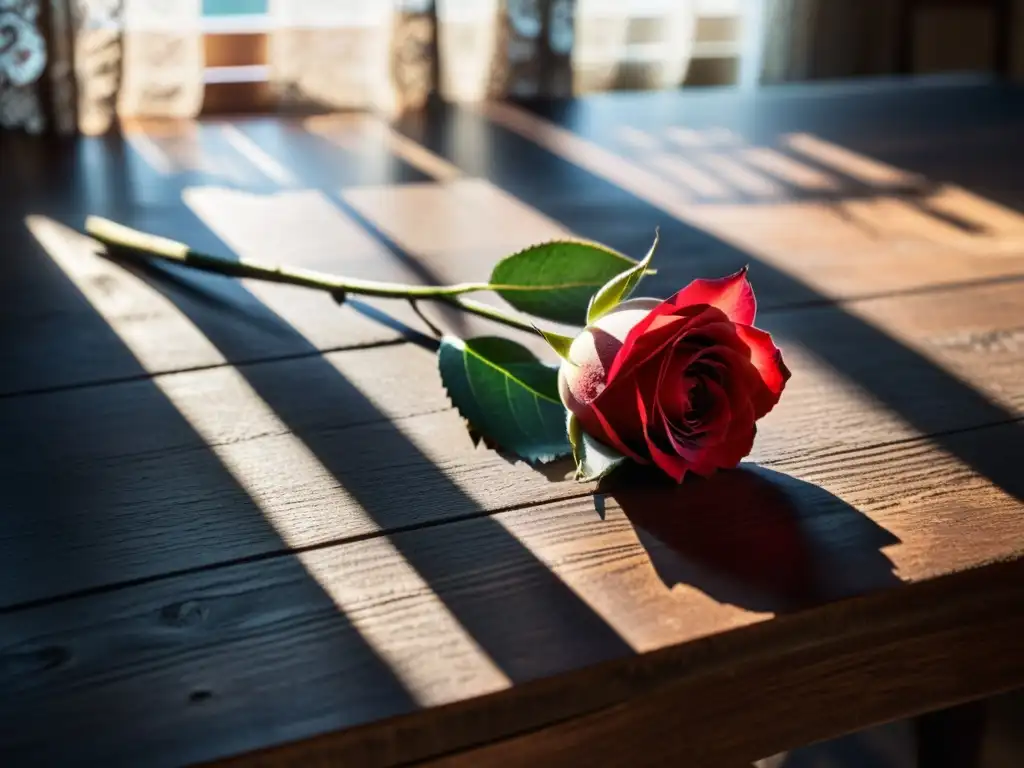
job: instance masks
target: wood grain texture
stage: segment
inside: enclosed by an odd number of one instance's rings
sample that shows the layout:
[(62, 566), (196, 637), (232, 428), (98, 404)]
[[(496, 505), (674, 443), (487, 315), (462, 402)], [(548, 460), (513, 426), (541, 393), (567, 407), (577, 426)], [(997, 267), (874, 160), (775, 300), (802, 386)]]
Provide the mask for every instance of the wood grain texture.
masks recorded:
[[(1024, 683), (1014, 639), (1022, 630), (1021, 321), (1024, 246), (1015, 126), (1024, 121), (1024, 98), (997, 88), (873, 86), (866, 89), (791, 89), (744, 99), (719, 95), (625, 95), (490, 114), (436, 105), (383, 131), (281, 121), (148, 125), (125, 136), (55, 149), (2, 135), (3, 190), (16, 192), (0, 219), (3, 242), (0, 433), (5, 435), (0, 550), (0, 691), (0, 746), (17, 763), (171, 765), (222, 757), (321, 734), (311, 741), (246, 758), (271, 764), (389, 764), (433, 758), (468, 764), (568, 762), (734, 764), (812, 740)], [(407, 306), (336, 305), (327, 296), (164, 269), (129, 269), (101, 258), (66, 226), (88, 211), (188, 240), (198, 247), (387, 279), (433, 282), (478, 278), (521, 238), (573, 232), (640, 254), (658, 224), (667, 247), (647, 292), (664, 295), (693, 277), (728, 272), (750, 261), (765, 326), (784, 349), (794, 376), (743, 470), (668, 488), (645, 476), (600, 496), (473, 446), (438, 383), (423, 325)], [(726, 185), (717, 203), (685, 184), (689, 166)], [(483, 327), (448, 316), (435, 320), (466, 335)], [(646, 156), (651, 150), (679, 161), (670, 175)]]
[[(334, 760), (381, 765), (436, 754), (588, 713), (621, 739), (622, 728), (711, 728), (725, 744), (734, 732), (743, 756), (754, 757), (885, 719), (1024, 682), (1013, 648), (1023, 613), (1020, 504), (955, 460), (922, 441), (854, 451), (830, 467), (810, 458), (781, 472), (754, 467), (677, 487), (648, 482), (611, 492), (598, 511), (592, 498), (577, 499), (195, 574), (0, 616), (0, 635), (19, 639), (4, 650), (3, 740), (11, 755), (58, 759), (72, 743), (78, 760), (140, 765), (178, 764), (362, 724), (328, 745)], [(959, 433), (957, 442), (998, 448), (1012, 425)], [(660, 733), (646, 740), (654, 756), (682, 745)], [(684, 720), (664, 716), (664, 707), (689, 701)], [(641, 722), (620, 726), (615, 714), (635, 707)], [(629, 757), (600, 738), (610, 758)], [(779, 707), (788, 713), (781, 726), (769, 727)], [(419, 712), (408, 724), (387, 717)]]
[[(35, 238), (27, 231), (12, 231), (10, 239), (26, 260), (23, 269), (15, 265), (6, 291), (10, 311), (20, 320), (18, 327), (6, 326), (3, 342), (13, 366), (1, 389), (8, 393), (139, 375), (139, 366), (119, 351), (109, 328), (163, 336), (177, 314), (185, 314), (212, 335), (231, 335), (239, 341), (224, 357), (231, 362), (246, 362), (399, 340), (403, 331), (376, 322), (351, 306), (339, 308), (329, 296), (304, 289), (248, 282), (163, 268), (138, 275), (94, 254), (92, 242), (44, 217), (32, 219)], [(564, 235), (568, 231), (539, 216), (531, 234), (508, 235), (503, 245), (496, 238), (486, 248), (487, 229), (460, 231), (458, 221), (444, 222), (444, 233), (455, 233), (464, 246), (451, 250), (452, 236), (426, 233), (422, 224), (394, 222), (380, 224), (399, 243), (423, 242), (414, 261), (397, 259), (319, 192), (303, 191), (256, 198), (239, 192), (207, 190), (189, 198), (208, 224), (242, 256), (291, 263), (365, 278), (436, 283), (485, 278), (496, 259), (528, 243)], [(898, 255), (868, 240), (826, 210), (802, 209), (746, 216), (746, 224), (736, 219), (733, 226), (766, 243), (775, 236), (777, 253), (788, 253), (808, 282), (804, 287), (772, 270), (755, 265), (751, 272), (762, 308), (912, 289), (935, 284), (992, 280), (1024, 274), (1024, 254), (968, 256), (942, 247), (915, 247)], [(697, 276), (731, 273), (751, 260), (751, 252), (705, 243), (670, 242), (663, 231), (664, 253), (659, 255), (659, 275), (645, 282), (644, 292), (664, 297)], [(231, 252), (187, 211), (122, 216), (129, 224), (187, 240), (212, 252)], [(378, 222), (403, 200), (410, 206), (423, 204), (410, 188), (407, 196), (385, 189), (352, 191), (348, 198)], [(210, 357), (169, 344), (162, 359), (153, 361), (145, 371), (153, 373), (212, 364)], [(432, 320), (443, 329), (462, 334), (495, 333), (495, 326), (424, 306)], [(422, 333), (429, 330), (405, 303), (368, 300), (363, 303)], [(494, 215), (509, 214), (512, 229), (528, 233), (530, 215), (508, 200), (491, 205)], [(831, 228), (831, 240), (794, 243), (788, 232), (801, 227)], [(628, 252), (639, 253), (648, 246), (653, 228), (638, 227), (628, 236)], [(507, 199), (485, 184), (467, 181), (466, 195), (481, 187), (496, 201)], [(428, 187), (414, 192), (440, 203), (450, 193)], [(614, 218), (614, 211), (593, 210), (590, 215), (600, 219)], [(623, 236), (605, 232), (600, 239), (623, 241)], [(96, 304), (106, 296), (108, 301), (97, 318)], [(154, 292), (166, 294), (165, 302), (153, 302)], [(757, 251), (765, 264), (773, 257)]]
[[(0, 469), (9, 498), (3, 522), (5, 563), (18, 577), (0, 586), (0, 605), (12, 605), (76, 591), (300, 547), (306, 547), (586, 493), (589, 488), (563, 479), (568, 468), (560, 464), (549, 476), (473, 444), (460, 418), (449, 406), (430, 351), (408, 344), (292, 360), (180, 373), (118, 384), (0, 400), (0, 427), (11, 443), (29, 449), (8, 457)], [(1020, 356), (1015, 352), (1023, 284), (1011, 284), (876, 300), (764, 315), (763, 325), (779, 339), (794, 375), (780, 405), (761, 424), (752, 459), (782, 468), (814, 459), (822, 468), (841, 463), (850, 450), (1019, 418), (1024, 407)], [(1024, 497), (1018, 476), (1007, 464), (979, 449), (967, 454), (940, 435), (932, 439), (1012, 495)], [(165, 353), (167, 337), (218, 354), (211, 341), (187, 325), (158, 337), (135, 337), (132, 348), (138, 361)], [(1019, 429), (1007, 431), (1007, 451), (1021, 450)], [(417, 504), (408, 504), (408, 488), (417, 487)], [(866, 332), (867, 323), (893, 333)], [(843, 378), (869, 382), (867, 391)], [(234, 340), (214, 337), (226, 350)]]
[[(572, 151), (537, 134), (525, 141), (499, 119), (448, 108), (430, 111), (390, 129), (365, 118), (309, 123), (262, 119), (236, 122), (142, 124), (127, 133), (125, 144), (95, 138), (76, 150), (47, 151), (19, 144), (6, 181), (18, 204), (5, 218), (4, 233), (12, 254), (0, 295), (20, 323), (5, 325), (0, 342), (13, 362), (0, 390), (8, 393), (137, 375), (140, 371), (113, 343), (107, 324), (127, 324), (161, 334), (169, 311), (139, 294), (118, 266), (90, 263), (85, 243), (64, 237), (62, 268), (53, 267), (53, 243), (40, 247), (18, 216), (39, 214), (76, 227), (91, 212), (188, 241), (199, 249), (288, 262), (370, 278), (434, 282), (484, 278), (496, 259), (531, 242), (572, 232), (639, 256), (647, 249), (655, 227), (662, 227), (661, 273), (645, 290), (665, 296), (696, 276), (728, 273), (748, 263), (764, 309), (1024, 274), (1024, 218), (1012, 208), (1023, 199), (1018, 177), (1008, 174), (1016, 132), (963, 140), (955, 152), (921, 152), (927, 142), (955, 131), (993, 129), (1018, 119), (1024, 100), (998, 96), (992, 89), (906, 88), (898, 92), (839, 96), (819, 90), (820, 102), (794, 100), (790, 91), (755, 98), (687, 96), (697, 113), (649, 94), (646, 101), (625, 95), (580, 103), (578, 113), (558, 115), (579, 145)], [(400, 333), (315, 293), (278, 286), (244, 285), (210, 276), (173, 273), (160, 286), (175, 305), (215, 335), (245, 327), (249, 335), (226, 359), (247, 361), (396, 340)], [(614, 133), (642, 114), (652, 121), (643, 128), (669, 154), (727, 182), (704, 155), (765, 175), (786, 194), (775, 202), (752, 197), (699, 205), (630, 146), (617, 144)], [(115, 314), (99, 319), (87, 304), (94, 281), (124, 299)], [(460, 333), (494, 332), (487, 324), (430, 311), (432, 321)], [(207, 364), (171, 347), (155, 370), (165, 371)], [(427, 328), (407, 306), (391, 302), (378, 305), (421, 332)], [(751, 151), (781, 159), (789, 174), (745, 160)], [(692, 125), (695, 148), (670, 140), (679, 123)], [(899, 102), (907, 108), (902, 124), (878, 106)], [(806, 181), (807, 172), (837, 182), (824, 190)], [(607, 152), (621, 152), (609, 166)]]
[[(901, 609), (888, 622), (879, 615), (861, 616), (852, 604), (836, 623), (862, 622), (863, 635), (836, 641), (831, 637), (814, 636), (815, 651), (808, 652), (806, 636), (793, 638), (803, 646), (798, 652), (747, 664), (729, 664), (719, 669), (701, 669), (688, 680), (665, 680), (655, 692), (538, 732), (424, 764), (441, 766), (512, 765), (600, 761), (604, 765), (662, 765), (679, 763), (710, 768), (740, 764), (779, 747), (919, 713), (939, 703), (953, 704), (1019, 685), (1022, 671), (1015, 657), (1013, 635), (1021, 630), (1020, 568), (995, 568), (986, 578), (965, 578), (959, 589), (932, 593), (931, 599), (955, 601), (925, 615)], [(936, 615), (952, 608), (962, 614), (943, 627)], [(991, 600), (978, 602), (980, 590)], [(738, 679), (757, 682), (734, 686)], [(303, 755), (301, 764), (315, 764)]]

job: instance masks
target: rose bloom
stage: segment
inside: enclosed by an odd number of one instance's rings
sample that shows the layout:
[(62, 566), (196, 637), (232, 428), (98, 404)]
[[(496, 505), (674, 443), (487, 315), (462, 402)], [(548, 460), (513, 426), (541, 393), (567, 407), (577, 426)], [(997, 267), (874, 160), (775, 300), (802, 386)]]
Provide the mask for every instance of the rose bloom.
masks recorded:
[(634, 299), (622, 303), (584, 330), (573, 342), (559, 372), (559, 392), (566, 407), (576, 416), (584, 433), (639, 463), (653, 463), (678, 482), (689, 470), (705, 476), (720, 468), (733, 468), (752, 450), (756, 421), (769, 412), (778, 401), (790, 374), (769, 334), (753, 327), (757, 304), (745, 270), (717, 280), (695, 280), (668, 300)]

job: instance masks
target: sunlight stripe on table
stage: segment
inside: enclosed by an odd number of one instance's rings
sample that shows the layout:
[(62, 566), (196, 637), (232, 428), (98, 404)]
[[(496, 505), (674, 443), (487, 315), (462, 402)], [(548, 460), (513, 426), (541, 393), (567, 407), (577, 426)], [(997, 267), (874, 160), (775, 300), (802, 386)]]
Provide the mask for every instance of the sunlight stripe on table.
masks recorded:
[(744, 141), (737, 133), (723, 126), (716, 126), (704, 130), (704, 135), (708, 144), (718, 147), (731, 146), (742, 144)]
[(297, 184), (295, 177), (277, 160), (271, 156), (235, 125), (228, 123), (220, 125), (221, 134), (231, 147), (268, 178), (283, 187), (291, 187)]
[(680, 126), (672, 126), (665, 129), (664, 134), (671, 142), (681, 147), (686, 149), (704, 146), (707, 144), (706, 138), (697, 130)]
[(393, 153), (415, 168), (439, 182), (444, 182), (459, 178), (463, 175), (460, 169), (416, 142), (408, 138), (382, 123), (378, 123), (383, 130), (383, 136), (388, 147)]
[(367, 140), (382, 143), (391, 153), (422, 173), (440, 182), (446, 182), (463, 176), (459, 168), (433, 152), (395, 130), (380, 118), (366, 114), (313, 116), (302, 122), (306, 130), (322, 137), (343, 148), (357, 152), (363, 149)]
[[(161, 371), (165, 365), (167, 345), (188, 348), (196, 365), (220, 365), (215, 371), (202, 371), (205, 376), (216, 376), (221, 397), (213, 404), (189, 383), (196, 371), (157, 375), (150, 379), (200, 437), (290, 548), (317, 543), (318, 532), (336, 529), (339, 510), (362, 519), (349, 523), (369, 535), (381, 529), (310, 448), (291, 430), (193, 322), (166, 297), (135, 274), (96, 254), (94, 241), (44, 216), (29, 216), (25, 224), (49, 256), (106, 321), (146, 371)], [(353, 606), (373, 601), (388, 602), (397, 619), (416, 621), (428, 616), (437, 636), (447, 638), (452, 655), (460, 658), (460, 676), (473, 676), (482, 694), (508, 687), (510, 681), (388, 539), (380, 536), (369, 545), (380, 560), (397, 569), (385, 583), (353, 584), (348, 573), (335, 573), (339, 560), (311, 552), (298, 555), (311, 577), (316, 580), (420, 704), (431, 705), (455, 699), (463, 683), (455, 675), (440, 684), (430, 665), (412, 663), (421, 653), (421, 649), (394, 642), (393, 622), (365, 621)], [(245, 422), (246, 430), (261, 437), (235, 441), (225, 438), (223, 403), (230, 402), (234, 420)], [(157, 331), (152, 324), (126, 323), (118, 320), (134, 310), (163, 316), (163, 328)], [(293, 509), (296, 498), (316, 498), (317, 504), (305, 506), (301, 521), (297, 521)], [(402, 593), (416, 598), (397, 603), (391, 599), (396, 581), (402, 584)]]
[[(594, 142), (512, 104), (489, 102), (464, 106), (491, 121), (620, 188), (679, 221), (709, 233), (800, 281), (823, 297), (852, 297), (862, 293), (890, 292), (920, 287), (922, 274), (943, 274), (942, 282), (969, 281), (1012, 274), (1024, 251), (1013, 249), (1013, 239), (1003, 241), (975, 237), (970, 240), (972, 258), (965, 258), (965, 239), (959, 231), (951, 233), (956, 239), (955, 246), (934, 243), (935, 226), (947, 222), (925, 222), (918, 231), (891, 243), (850, 216), (834, 201), (786, 201), (759, 205), (695, 203), (648, 167), (615, 153)], [(873, 201), (866, 201), (858, 213), (871, 219)], [(889, 205), (884, 197), (877, 204)]]
[(785, 136), (782, 142), (791, 149), (830, 168), (869, 185), (880, 187), (914, 187), (922, 184), (923, 179), (920, 175), (911, 173), (845, 148), (810, 134), (799, 133)]
[(125, 138), (129, 145), (146, 163), (151, 169), (161, 175), (196, 174), (223, 179), (242, 186), (259, 185), (266, 177), (280, 185), (288, 172), (271, 157), (234, 126), (181, 119), (168, 120), (133, 120), (126, 123)]
[(174, 171), (174, 165), (166, 152), (151, 137), (145, 128), (140, 124), (125, 123), (123, 127), (125, 139), (130, 147), (152, 170), (161, 175), (171, 175)]
[[(483, 179), (461, 178), (442, 184), (426, 182), (354, 187), (341, 190), (339, 194), (350, 206), (408, 252), (430, 257), (431, 263), (442, 264), (456, 255), (477, 254), (476, 262), (489, 256), (495, 259), (516, 251), (530, 244), (573, 236), (569, 230), (531, 206)], [(491, 262), (480, 264), (481, 275), (485, 274)]]
[(932, 215), (925, 209), (906, 200), (894, 197), (883, 197), (866, 200), (853, 199), (841, 203), (842, 209), (862, 224), (868, 227), (877, 236), (883, 237), (893, 242), (904, 240), (915, 240), (936, 245), (969, 250), (978, 248), (980, 238), (974, 233), (958, 226), (938, 216)]
[(840, 185), (839, 180), (820, 170), (800, 162), (769, 147), (750, 147), (738, 150), (737, 155), (742, 161), (780, 180), (803, 190), (812, 191), (830, 191), (839, 189)]
[(721, 178), (742, 192), (755, 197), (764, 198), (776, 196), (780, 191), (780, 187), (760, 173), (748, 167), (735, 156), (731, 154), (709, 152), (698, 155), (701, 162), (708, 167)]
[(664, 129), (663, 134), (670, 142), (684, 149), (716, 147), (741, 144), (743, 140), (733, 131), (723, 126), (715, 126), (707, 128), (695, 129), (682, 126), (671, 126)]
[[(263, 502), (275, 496), (270, 491), (282, 482), (284, 487), (310, 484), (317, 487), (325, 500), (323, 515), (330, 515), (330, 504), (353, 504), (353, 498), (340, 487), (328, 485), (330, 474), (288, 428), (234, 367), (229, 365), (221, 352), (171, 300), (136, 274), (96, 254), (94, 241), (50, 219), (32, 215), (26, 225), (51, 258), (130, 351), (144, 371), (156, 374), (166, 371), (170, 358), (177, 367), (217, 367), (223, 390), (234, 393), (231, 399), (244, 414), (250, 430), (273, 438), (278, 445), (282, 475), (275, 478), (273, 471), (254, 474), (246, 471), (245, 453), (248, 442), (225, 442), (221, 415), (205, 398), (193, 399), (176, 386), (187, 373), (156, 375), (152, 380), (259, 506), (272, 524), (282, 512)], [(302, 536), (294, 537), (285, 528), (278, 531), (289, 546), (307, 543)], [(123, 317), (143, 314), (160, 319), (146, 323), (124, 322)], [(368, 517), (365, 524), (370, 531), (377, 527)]]
[(979, 234), (986, 237), (1009, 237), (1019, 240), (1024, 236), (1024, 215), (1008, 207), (987, 199), (956, 185), (944, 185), (925, 199), (928, 208), (975, 226), (980, 230)]
[[(321, 191), (309, 189), (287, 189), (268, 194), (253, 194), (246, 191), (217, 186), (193, 186), (181, 192), (184, 203), (217, 237), (237, 254), (274, 264), (284, 261), (296, 266), (327, 272), (340, 272), (340, 263), (351, 269), (359, 269), (357, 265), (391, 260), (392, 254), (351, 217), (347, 215)], [(339, 346), (338, 325), (324, 321), (345, 312), (344, 323), (360, 322), (353, 312), (338, 308), (327, 293), (245, 279), (246, 289), (319, 349)], [(389, 333), (370, 337), (374, 340), (385, 338)], [(302, 292), (301, 301), (295, 298), (297, 290)], [(397, 280), (409, 275), (395, 275)]]
[(633, 148), (642, 150), (653, 151), (660, 149), (660, 142), (653, 136), (639, 129), (629, 126), (622, 126), (616, 132), (619, 140), (623, 143)]
[(711, 199), (727, 199), (733, 195), (731, 189), (718, 178), (703, 170), (694, 163), (678, 155), (667, 152), (650, 153), (645, 156), (646, 163), (649, 167), (660, 170), (683, 188), (691, 192), (696, 196)]
[[(421, 707), (436, 706), (463, 699), (467, 686), (478, 696), (510, 688), (512, 682), (485, 650), (466, 630), (430, 586), (386, 536), (361, 541), (341, 556), (338, 549), (306, 551), (298, 556), (304, 567)], [(359, 558), (363, 578), (356, 578), (350, 562)], [(404, 627), (417, 627), (416, 633), (399, 631)], [(374, 571), (386, 569), (386, 578), (381, 578)], [(449, 666), (439, 675), (438, 667), (443, 662)]]
[(681, 206), (687, 211), (689, 198), (678, 187), (649, 169), (640, 167), (626, 158), (513, 105), (499, 102), (482, 102), (463, 105), (465, 109), (475, 111), (487, 119), (517, 134), (632, 193), (639, 198), (655, 205), (672, 207)]
[[(486, 180), (463, 178), (443, 183), (428, 181), (348, 187), (335, 191), (342, 205), (320, 190), (281, 190), (271, 194), (254, 194), (224, 187), (198, 186), (184, 190), (185, 204), (225, 243), (237, 253), (274, 264), (283, 260), (306, 269), (400, 282), (435, 284), (484, 279), (497, 259), (537, 242), (572, 236), (566, 228)], [(327, 293), (254, 281), (243, 281), (250, 291), (320, 350), (398, 338), (401, 330), (376, 322), (350, 307), (338, 307)], [(440, 329), (458, 334), (467, 332), (467, 316), (441, 306), (425, 304), (419, 308)], [(381, 305), (391, 318), (423, 333), (430, 329), (405, 301)], [(386, 243), (397, 245), (396, 253)]]
[(178, 174), (193, 171), (212, 173), (221, 160), (203, 148), (201, 134), (203, 126), (194, 120), (167, 120), (157, 121), (148, 120), (136, 122), (132, 130), (125, 132), (129, 143), (155, 171), (164, 175)]

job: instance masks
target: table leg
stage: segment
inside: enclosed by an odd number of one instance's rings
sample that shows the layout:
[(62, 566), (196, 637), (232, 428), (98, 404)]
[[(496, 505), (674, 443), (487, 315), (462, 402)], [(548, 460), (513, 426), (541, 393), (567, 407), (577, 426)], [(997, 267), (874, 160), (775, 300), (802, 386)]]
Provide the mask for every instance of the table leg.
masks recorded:
[(978, 765), (987, 717), (987, 702), (983, 700), (969, 703), (919, 716), (914, 721), (917, 746), (917, 768), (974, 768)]

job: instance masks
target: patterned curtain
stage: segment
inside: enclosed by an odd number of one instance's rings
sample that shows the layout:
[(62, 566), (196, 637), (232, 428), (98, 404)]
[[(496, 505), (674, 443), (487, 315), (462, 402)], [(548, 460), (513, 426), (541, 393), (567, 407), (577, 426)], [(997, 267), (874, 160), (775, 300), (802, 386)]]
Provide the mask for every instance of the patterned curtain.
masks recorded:
[(378, 0), (270, 0), (274, 31), (270, 53), (271, 81), (284, 104), (354, 108), (369, 107), (390, 111), (418, 107), (434, 87), (447, 99), (464, 100), (518, 96), (558, 96), (617, 88), (662, 88), (679, 86), (686, 74), (693, 46), (698, 0), (396, 0), (389, 2)]
[[(617, 88), (679, 87), (685, 77), (693, 48), (698, 5), (734, 2), (730, 0), (351, 0), (268, 0), (267, 70), (271, 93), (282, 110), (373, 109), (390, 114), (420, 107), (432, 91), (452, 100), (494, 99), (509, 96), (558, 96)], [(192, 117), (201, 111), (204, 89), (203, 0), (0, 0), (0, 125), (38, 131), (103, 133), (121, 116)]]
[(70, 130), (74, 124), (74, 105), (68, 9), (65, 3), (51, 3), (44, 0), (0, 0), (0, 128), (23, 128), (36, 134), (51, 126), (58, 130)]
[(0, 0), (0, 128), (21, 128), (33, 134), (48, 131), (64, 135), (79, 130), (93, 135), (110, 129), (117, 114), (189, 117), (197, 114), (202, 104), (203, 68), (201, 0)]
[(201, 110), (203, 97), (204, 54), (202, 28), (202, 0), (121, 0), (123, 7), (121, 26), (123, 30), (123, 46), (121, 62), (121, 78), (116, 107), (119, 114), (163, 117), (193, 117)]
[(391, 112), (420, 107), (435, 88), (446, 98), (465, 100), (500, 97), (505, 94), (568, 94), (572, 91), (573, 0), (396, 0), (390, 3), (379, 0), (270, 0), (273, 29), (269, 54), (270, 80), (282, 105), (294, 107), (371, 108)]

